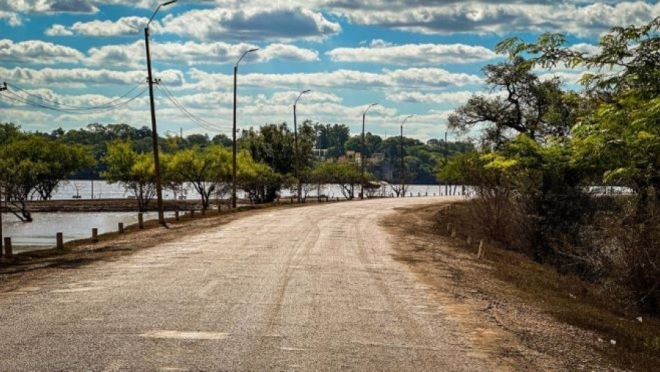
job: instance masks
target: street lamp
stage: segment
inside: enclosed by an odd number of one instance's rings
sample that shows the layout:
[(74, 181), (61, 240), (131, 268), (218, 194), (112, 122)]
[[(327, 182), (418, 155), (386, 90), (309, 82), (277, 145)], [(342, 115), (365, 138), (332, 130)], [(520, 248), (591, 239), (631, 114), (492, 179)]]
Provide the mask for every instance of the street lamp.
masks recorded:
[(156, 9), (144, 29), (146, 54), (148, 74), (148, 80), (150, 100), (150, 106), (152, 130), (152, 141), (156, 183), (156, 188), (158, 211), (158, 221), (161, 226), (167, 226), (164, 217), (161, 179), (159, 157), (158, 138), (156, 120), (153, 87), (154, 81), (152, 75), (152, 70), (149, 45), (149, 25), (161, 7), (175, 3), (178, 0), (172, 0), (160, 4)]
[(298, 144), (297, 131), (297, 126), (296, 107), (298, 100), (305, 94), (311, 92), (311, 90), (303, 90), (294, 102), (293, 108), (294, 122), (294, 146), (295, 168), (295, 174), (297, 181), (297, 195), (298, 203), (302, 202), (301, 201), (301, 182), (299, 174)]
[(234, 67), (234, 80), (233, 103), (233, 120), (232, 139), (233, 139), (232, 148), (232, 208), (237, 208), (237, 195), (236, 197), (237, 189), (236, 177), (237, 171), (237, 141), (236, 136), (237, 128), (236, 130), (237, 98), (237, 78), (238, 66), (241, 61), (248, 53), (256, 52), (259, 48), (254, 48), (248, 50), (244, 52), (236, 63)]
[(401, 137), (400, 138), (400, 142), (401, 162), (402, 170), (401, 185), (401, 189), (402, 197), (405, 197), (405, 172), (404, 153), (403, 132), (403, 126), (407, 120), (413, 117), (415, 115), (410, 115), (406, 117), (405, 117), (402, 122), (400, 128)]
[(360, 198), (364, 200), (364, 187), (365, 159), (364, 155), (365, 147), (365, 120), (367, 111), (372, 107), (378, 105), (378, 103), (371, 103), (365, 110), (362, 116), (362, 126), (361, 149), (361, 193)]

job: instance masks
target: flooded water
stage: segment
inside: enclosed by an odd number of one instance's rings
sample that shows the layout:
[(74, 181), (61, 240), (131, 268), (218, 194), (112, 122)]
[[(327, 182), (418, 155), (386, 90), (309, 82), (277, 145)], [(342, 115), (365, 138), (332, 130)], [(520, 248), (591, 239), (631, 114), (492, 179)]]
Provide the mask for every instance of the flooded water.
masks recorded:
[[(3, 214), (2, 228), (4, 237), (11, 237), (15, 252), (38, 249), (45, 249), (54, 247), (56, 243), (56, 232), (63, 232), (64, 242), (91, 237), (91, 228), (98, 228), (99, 234), (117, 231), (119, 221), (128, 226), (137, 223), (137, 213), (123, 212), (109, 212), (105, 213), (33, 213), (34, 221), (29, 223), (20, 222), (13, 215)], [(144, 214), (144, 220), (157, 219), (157, 212)]]
[[(91, 228), (98, 228), (99, 234), (116, 231), (119, 222), (123, 222), (125, 226), (137, 223), (137, 212), (40, 213), (33, 213), (34, 222), (24, 223), (17, 220), (13, 215), (5, 213), (2, 217), (2, 225), (3, 237), (12, 237), (12, 243), (16, 252), (37, 249), (46, 249), (55, 246), (56, 232), (63, 232), (64, 242), (73, 240), (91, 237)], [(61, 184), (54, 194), (53, 199), (60, 200), (75, 199), (125, 198), (132, 194), (127, 192), (118, 184), (108, 184), (103, 181), (69, 181)], [(443, 195), (445, 191), (445, 186), (429, 185), (410, 185), (407, 195), (420, 196), (428, 196)], [(320, 194), (332, 197), (344, 197), (338, 185), (325, 185), (320, 189)], [(188, 199), (199, 199), (198, 193), (189, 185), (184, 190), (183, 196)], [(304, 194), (311, 198), (317, 196), (318, 191), (316, 187), (307, 186)], [(389, 196), (393, 193), (389, 186), (385, 186), (377, 191), (377, 196)], [(175, 199), (172, 191), (164, 190), (163, 195), (164, 199)], [(157, 213), (153, 212), (144, 215), (145, 220), (157, 218)], [(291, 196), (291, 190), (282, 190), (281, 197)], [(460, 193), (459, 189), (449, 189), (449, 194)], [(244, 194), (239, 190), (237, 197), (243, 198)]]

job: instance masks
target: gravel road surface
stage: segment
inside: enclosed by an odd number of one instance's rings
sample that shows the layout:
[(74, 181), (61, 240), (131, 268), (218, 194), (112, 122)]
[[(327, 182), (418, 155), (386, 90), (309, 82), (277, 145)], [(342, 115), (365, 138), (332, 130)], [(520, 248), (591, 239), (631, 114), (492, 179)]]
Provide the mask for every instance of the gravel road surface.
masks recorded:
[(492, 370), (486, 359), (451, 319), (452, 315), (414, 278), (405, 265), (391, 259), (390, 237), (377, 221), (395, 208), (440, 201), (432, 198), (409, 198), (348, 202), (268, 211), (242, 218), (221, 227), (138, 252), (115, 261), (55, 270), (27, 287), (0, 294), (0, 371), (287, 371), (338, 370), (375, 371), (467, 371)]

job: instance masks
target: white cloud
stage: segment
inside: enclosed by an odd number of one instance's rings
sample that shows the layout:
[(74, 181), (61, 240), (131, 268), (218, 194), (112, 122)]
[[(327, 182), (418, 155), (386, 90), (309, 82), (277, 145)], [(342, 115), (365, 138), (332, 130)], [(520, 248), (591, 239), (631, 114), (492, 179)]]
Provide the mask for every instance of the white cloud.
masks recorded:
[(19, 63), (40, 64), (73, 63), (79, 62), (84, 56), (81, 52), (70, 47), (37, 40), (29, 40), (16, 43), (8, 39), (2, 39), (0, 42), (0, 57), (3, 61), (7, 61)]
[[(245, 86), (296, 89), (300, 87), (306, 87), (306, 89), (323, 88), (335, 88), (357, 90), (383, 89), (395, 87), (400, 89), (407, 88), (435, 89), (452, 86), (461, 86), (479, 84), (483, 81), (479, 76), (462, 73), (451, 73), (443, 69), (435, 68), (411, 68), (399, 70), (384, 70), (380, 72), (367, 72), (344, 69), (326, 72), (279, 74), (264, 74), (254, 73), (241, 75), (241, 85)], [(232, 75), (209, 73), (192, 67), (188, 74), (197, 82), (189, 84), (186, 88), (202, 89), (211, 89), (217, 86), (228, 86), (232, 84)]]
[(408, 92), (387, 93), (386, 98), (390, 101), (394, 102), (421, 103), (444, 103), (463, 104), (469, 100), (474, 95), (474, 91), (441, 92), (443, 93), (425, 93), (418, 91), (412, 91)]
[[(184, 43), (165, 42), (151, 44), (150, 49), (152, 59), (160, 63), (181, 64), (190, 66), (234, 63), (240, 58), (244, 51), (257, 47), (256, 45), (244, 43), (230, 44), (222, 42), (200, 43), (189, 41)], [(91, 66), (120, 65), (133, 68), (137, 68), (144, 65), (145, 53), (144, 42), (140, 40), (130, 44), (109, 45), (90, 49), (85, 63)], [(246, 61), (265, 63), (273, 60), (296, 61), (315, 61), (319, 59), (316, 51), (287, 44), (270, 44), (256, 52), (248, 55)]]
[(495, 4), (483, 2), (436, 1), (405, 0), (397, 2), (376, 1), (362, 2), (346, 0), (342, 1), (324, 1), (330, 10), (356, 24), (377, 26), (408, 30), (431, 34), (486, 33), (502, 34), (520, 32), (555, 32), (560, 31), (582, 36), (596, 36), (616, 25), (623, 26), (648, 22), (660, 13), (660, 4), (641, 1), (607, 1), (590, 4), (582, 1), (520, 1)]
[(486, 60), (496, 58), (497, 54), (485, 47), (460, 44), (420, 44), (390, 45), (383, 43), (372, 43), (372, 47), (348, 48), (338, 48), (331, 50), (326, 53), (333, 61), (342, 62), (358, 62), (405, 65), (431, 65), (465, 63), (482, 62)]
[[(38, 85), (58, 84), (61, 87), (84, 87), (90, 85), (99, 85), (104, 86), (109, 84), (120, 85), (134, 85), (141, 81), (147, 80), (145, 71), (116, 71), (103, 69), (97, 70), (79, 68), (73, 69), (58, 69), (52, 68), (34, 69), (18, 67), (10, 69), (0, 67), (0, 76), (2, 76), (8, 81)], [(172, 80), (173, 73), (168, 74), (168, 81)], [(183, 77), (178, 78), (182, 81)]]
[(8, 25), (13, 27), (20, 26), (22, 23), (22, 19), (16, 13), (3, 11), (0, 10), (0, 20), (4, 20), (6, 21)]
[(67, 29), (80, 35), (100, 37), (120, 36), (125, 35), (139, 35), (145, 25), (146, 26), (148, 19), (143, 17), (122, 17), (116, 21), (104, 20), (96, 20), (88, 22), (77, 22)]
[(237, 8), (230, 8), (220, 7), (213, 9), (202, 9), (192, 10), (179, 15), (167, 15), (162, 21), (164, 31), (171, 33), (205, 40), (210, 39), (267, 40), (297, 40), (301, 39), (318, 40), (339, 33), (341, 29), (340, 25), (325, 18), (322, 13), (304, 8), (290, 8), (286, 7), (272, 8), (261, 6), (242, 6)]
[(50, 27), (50, 28), (46, 29), (45, 34), (45, 35), (50, 36), (68, 36), (73, 35), (73, 32), (68, 29), (64, 26), (59, 24), (55, 24)]

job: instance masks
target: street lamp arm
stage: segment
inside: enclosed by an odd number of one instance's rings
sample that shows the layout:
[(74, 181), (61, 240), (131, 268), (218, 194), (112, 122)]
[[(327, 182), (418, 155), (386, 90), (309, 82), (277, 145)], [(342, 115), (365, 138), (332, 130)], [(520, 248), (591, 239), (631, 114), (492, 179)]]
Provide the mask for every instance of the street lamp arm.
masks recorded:
[(161, 7), (169, 5), (177, 2), (177, 0), (171, 0), (164, 3), (161, 3), (156, 9), (149, 20), (145, 28), (147, 28), (148, 29), (150, 24), (154, 18), (156, 14), (157, 14)]
[(404, 124), (405, 124), (407, 120), (415, 116), (413, 115), (408, 115), (408, 116), (404, 118), (401, 124), (401, 128), (402, 128)]
[(296, 100), (294, 102), (294, 106), (296, 105), (298, 101), (302, 96), (303, 95), (312, 91), (308, 89), (309, 90), (305, 90), (301, 92), (300, 93)]
[(369, 105), (365, 110), (363, 114), (364, 117), (369, 110), (371, 108), (378, 105), (378, 103), (373, 103)]
[(258, 48), (252, 48), (254, 49), (250, 49), (244, 52), (236, 63), (235, 66), (237, 68), (239, 64), (244, 58), (248, 53), (255, 52), (259, 50)]

